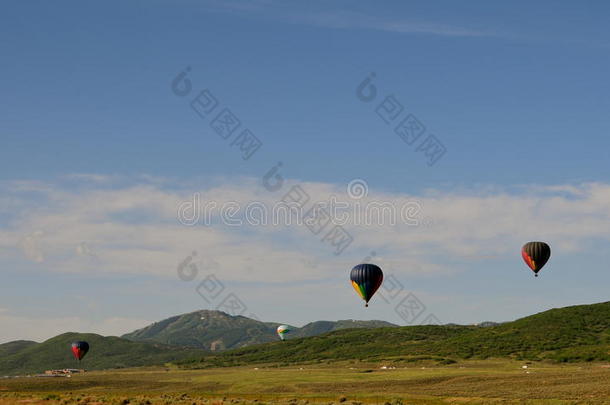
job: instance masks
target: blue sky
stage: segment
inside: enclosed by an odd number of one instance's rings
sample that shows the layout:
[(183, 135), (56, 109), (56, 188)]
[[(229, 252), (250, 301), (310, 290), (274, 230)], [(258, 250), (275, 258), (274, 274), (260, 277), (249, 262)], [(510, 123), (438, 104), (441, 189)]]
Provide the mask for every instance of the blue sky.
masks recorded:
[[(2, 341), (18, 338), (43, 339), (68, 328), (117, 334), (173, 314), (214, 307), (196, 294), (197, 281), (185, 282), (176, 277), (175, 266), (194, 250), (206, 259), (200, 265), (217, 271), (227, 291), (235, 292), (260, 319), (298, 324), (318, 319), (379, 318), (405, 324), (388, 304), (380, 302), (365, 313), (345, 280), (350, 267), (374, 250), (380, 263), (426, 305), (426, 312), (447, 323), (510, 319), (552, 307), (605, 300), (608, 231), (604, 229), (610, 210), (608, 91), (610, 32), (605, 20), (609, 6), (601, 2), (515, 2), (413, 2), (139, 1), (92, 3), (7, 2), (0, 16), (0, 78), (0, 185), (0, 258), (3, 274), (0, 289), (0, 325)], [(345, 226), (356, 240), (339, 258), (303, 227), (276, 230), (221, 225), (186, 227), (175, 218), (178, 206), (197, 192), (217, 201), (277, 200), (284, 192), (271, 195), (261, 185), (261, 177), (280, 160), (287, 184), (304, 184), (315, 199), (341, 193), (352, 179), (365, 179), (369, 198), (396, 203), (417, 200), (429, 225), (407, 228)], [(206, 88), (262, 141), (262, 147), (247, 161), (240, 152), (193, 112), (188, 103)], [(376, 113), (375, 108), (390, 94), (405, 107), (399, 119), (411, 113), (446, 147), (446, 154), (432, 167), (415, 145), (406, 145)], [(553, 243), (553, 258), (539, 279), (533, 280), (520, 261), (519, 248), (525, 241), (544, 238)], [(172, 79), (188, 66), (193, 89), (187, 97), (177, 97), (171, 90)], [(378, 95), (371, 104), (356, 98), (356, 88), (373, 71)], [(312, 263), (285, 270), (306, 256)]]

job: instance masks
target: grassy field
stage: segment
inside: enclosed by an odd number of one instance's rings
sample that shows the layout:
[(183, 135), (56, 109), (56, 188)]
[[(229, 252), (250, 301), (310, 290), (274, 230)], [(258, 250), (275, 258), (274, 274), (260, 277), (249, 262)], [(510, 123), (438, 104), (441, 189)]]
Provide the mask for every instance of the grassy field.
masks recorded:
[(317, 403), (338, 405), (381, 404), (403, 405), (416, 404), (526, 404), (530, 405), (597, 404), (610, 404), (610, 369), (598, 363), (560, 365), (538, 363), (530, 364), (526, 370), (522, 368), (523, 362), (500, 360), (467, 361), (445, 366), (422, 363), (390, 369), (382, 369), (382, 364), (348, 362), (325, 365), (293, 367), (245, 367), (191, 370), (161, 368), (129, 369), (91, 372), (66, 378), (21, 378), (0, 380), (0, 404), (18, 403), (29, 404), (200, 404), (218, 405), (227, 404), (295, 404)]

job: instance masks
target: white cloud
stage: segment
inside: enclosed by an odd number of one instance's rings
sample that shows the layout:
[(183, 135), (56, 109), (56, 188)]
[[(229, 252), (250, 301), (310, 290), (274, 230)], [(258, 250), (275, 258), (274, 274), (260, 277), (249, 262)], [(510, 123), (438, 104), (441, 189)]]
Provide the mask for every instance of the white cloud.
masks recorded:
[(40, 263), (44, 261), (44, 255), (39, 245), (39, 240), (44, 236), (44, 232), (40, 230), (37, 230), (29, 234), (19, 241), (18, 245), (21, 249), (26, 257), (31, 260), (35, 262)]
[[(363, 207), (373, 201), (391, 203), (399, 211), (402, 206), (417, 201), (422, 209), (416, 216), (419, 226), (400, 223), (393, 225), (355, 225), (353, 215), (345, 226), (355, 239), (342, 257), (334, 257), (331, 246), (321, 241), (323, 234), (313, 235), (306, 226), (229, 226), (219, 223), (219, 209), (214, 212), (212, 225), (184, 226), (177, 221), (177, 207), (184, 201), (192, 200), (193, 192), (199, 192), (203, 201), (215, 201), (219, 206), (228, 201), (239, 202), (242, 208), (255, 199), (271, 206), (289, 190), (288, 184), (278, 193), (267, 192), (252, 178), (202, 190), (167, 190), (156, 184), (143, 183), (112, 189), (65, 189), (49, 184), (37, 184), (36, 188), (47, 197), (36, 204), (26, 199), (21, 211), (14, 212), (14, 225), (0, 230), (0, 256), (25, 259), (44, 264), (49, 271), (143, 274), (175, 278), (177, 265), (193, 250), (199, 253), (199, 260), (213, 260), (225, 279), (243, 281), (267, 280), (271, 282), (285, 282), (323, 278), (328, 271), (361, 259), (372, 251), (377, 251), (385, 260), (413, 274), (440, 274), (458, 270), (444, 266), (438, 258), (459, 259), (498, 255), (517, 250), (527, 240), (542, 239), (563, 250), (582, 250), (591, 238), (610, 239), (610, 232), (606, 225), (610, 217), (610, 185), (600, 183), (533, 188), (511, 193), (499, 190), (447, 192), (431, 191), (421, 195), (413, 195), (369, 190), (369, 195), (357, 202)], [(327, 201), (332, 194), (339, 200), (353, 203), (342, 186), (319, 183), (300, 183), (310, 197), (309, 206), (315, 201)], [(6, 188), (5, 193), (19, 199), (23, 184), (16, 189)]]
[(118, 176), (103, 175), (99, 174), (87, 173), (76, 173), (70, 174), (65, 176), (65, 178), (69, 179), (99, 183), (106, 183), (111, 181)]

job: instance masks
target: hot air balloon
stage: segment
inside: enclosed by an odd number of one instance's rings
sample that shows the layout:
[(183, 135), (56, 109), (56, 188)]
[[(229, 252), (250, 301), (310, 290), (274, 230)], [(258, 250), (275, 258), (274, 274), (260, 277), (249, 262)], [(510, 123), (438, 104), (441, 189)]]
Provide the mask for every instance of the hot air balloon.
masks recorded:
[(365, 306), (368, 307), (368, 302), (381, 285), (383, 280), (383, 273), (380, 267), (373, 264), (360, 264), (351, 269), (350, 277), (352, 285), (356, 291), (365, 302)]
[(89, 345), (87, 342), (83, 341), (76, 341), (78, 342), (73, 342), (71, 346), (72, 352), (75, 358), (80, 361), (87, 353), (89, 350)]
[(292, 331), (291, 330), (289, 326), (285, 325), (279, 325), (277, 329), (277, 333), (280, 338), (282, 341), (285, 340), (285, 334), (286, 334)]
[(521, 253), (524, 260), (534, 273), (536, 277), (539, 275), (537, 274), (547, 262), (549, 260), (551, 253), (550, 247), (547, 243), (538, 241), (532, 241), (534, 242), (529, 242), (523, 245)]

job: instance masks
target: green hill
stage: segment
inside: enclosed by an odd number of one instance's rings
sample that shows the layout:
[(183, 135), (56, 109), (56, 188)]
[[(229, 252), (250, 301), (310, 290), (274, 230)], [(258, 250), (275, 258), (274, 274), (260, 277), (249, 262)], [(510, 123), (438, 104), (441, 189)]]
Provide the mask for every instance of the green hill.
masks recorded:
[[(8, 375), (34, 373), (41, 373), (48, 369), (76, 368), (97, 369), (118, 368), (161, 364), (201, 355), (205, 352), (196, 349), (170, 346), (164, 345), (133, 342), (117, 337), (105, 337), (95, 334), (81, 334), (69, 332), (52, 338), (42, 343), (18, 341), (0, 345), (0, 375)], [(86, 340), (92, 348), (82, 361), (82, 366), (78, 365), (71, 352), (70, 347), (71, 343), (77, 340)]]
[(485, 327), (452, 325), (438, 326), (416, 326), (374, 329), (345, 329), (318, 336), (252, 346), (217, 354), (211, 354), (190, 365), (197, 367), (223, 366), (260, 363), (273, 363), (280, 364), (323, 361), (354, 360), (367, 360), (410, 361), (415, 359), (430, 358), (448, 362), (459, 359), (501, 357), (535, 360), (576, 361), (610, 360), (610, 302), (600, 304), (576, 306), (550, 310), (511, 322)]
[[(406, 362), (429, 359), (446, 363), (461, 359), (509, 358), (533, 360), (572, 361), (610, 361), (610, 302), (591, 305), (583, 305), (550, 310), (514, 321), (485, 327), (453, 325), (433, 326), (386, 327), (387, 323), (379, 321), (319, 321), (295, 329), (291, 339), (281, 342), (274, 333), (278, 323), (265, 323), (243, 317), (235, 317), (216, 311), (200, 311), (168, 319), (127, 335), (146, 342), (138, 342), (116, 337), (104, 337), (93, 334), (65, 333), (41, 343), (17, 341), (0, 345), (0, 375), (34, 373), (50, 369), (78, 367), (70, 351), (70, 342), (77, 340), (87, 340), (91, 345), (91, 352), (83, 359), (82, 368), (99, 369), (142, 366), (174, 362), (193, 367), (225, 366), (263, 363), (282, 364), (349, 360)], [(251, 344), (253, 345), (216, 353), (185, 346), (189, 345), (208, 348), (212, 346), (219, 350), (227, 347)], [(271, 343), (255, 344), (258, 340), (266, 339)], [(166, 340), (157, 344), (154, 339)]]
[(38, 344), (37, 342), (24, 340), (17, 340), (19, 341), (14, 341), (2, 344), (0, 344), (0, 359), (5, 357), (16, 353), (28, 347)]
[(398, 326), (388, 322), (376, 320), (367, 321), (351, 320), (340, 320), (338, 321), (317, 321), (309, 323), (300, 328), (295, 328), (289, 337), (308, 337), (315, 336), (330, 332), (344, 329), (359, 328), (359, 329), (366, 328), (397, 327)]
[(277, 340), (277, 336), (275, 330), (279, 324), (267, 323), (241, 316), (232, 316), (220, 311), (202, 310), (169, 318), (122, 336), (126, 339), (143, 342), (154, 342), (166, 344), (188, 346), (214, 351), (222, 350)]
[[(211, 351), (220, 351), (243, 347), (251, 345), (278, 341), (276, 330), (281, 323), (263, 322), (242, 316), (232, 316), (221, 311), (202, 310), (186, 314), (172, 317), (127, 334), (121, 337), (134, 341), (145, 342), (154, 342), (173, 345), (187, 346), (204, 349)], [(366, 321), (342, 320), (340, 321), (318, 321), (307, 324), (301, 328), (293, 327), (287, 339), (312, 336), (347, 328), (371, 328), (396, 326), (390, 323), (382, 321)]]
[(434, 348), (437, 352), (466, 357), (472, 356), (481, 357), (508, 356), (532, 359), (551, 359), (559, 361), (577, 361), (610, 360), (610, 302), (597, 304), (574, 306), (550, 310), (511, 322), (476, 330), (448, 340), (445, 349), (438, 346)]

